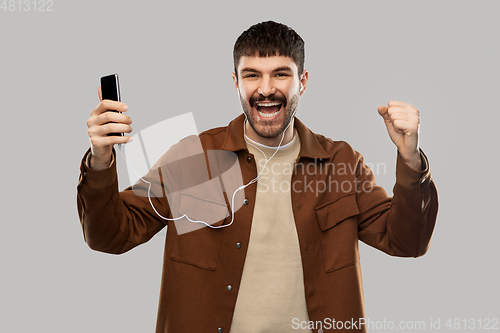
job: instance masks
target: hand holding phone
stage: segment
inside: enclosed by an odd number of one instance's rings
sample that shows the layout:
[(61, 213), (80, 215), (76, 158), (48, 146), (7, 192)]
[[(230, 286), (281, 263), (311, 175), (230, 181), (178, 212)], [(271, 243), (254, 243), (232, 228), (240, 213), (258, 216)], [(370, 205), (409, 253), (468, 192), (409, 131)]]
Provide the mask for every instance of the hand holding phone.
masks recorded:
[(101, 83), (103, 86), (99, 87), (99, 97), (101, 101), (99, 105), (91, 111), (90, 118), (87, 122), (88, 129), (88, 133), (90, 140), (92, 153), (90, 166), (94, 169), (104, 169), (108, 167), (111, 160), (112, 150), (114, 144), (120, 144), (130, 142), (132, 137), (123, 135), (123, 133), (129, 133), (133, 130), (130, 125), (132, 122), (131, 118), (121, 112), (127, 111), (128, 107), (120, 101), (120, 97), (118, 81), (118, 77), (115, 73), (101, 78)]

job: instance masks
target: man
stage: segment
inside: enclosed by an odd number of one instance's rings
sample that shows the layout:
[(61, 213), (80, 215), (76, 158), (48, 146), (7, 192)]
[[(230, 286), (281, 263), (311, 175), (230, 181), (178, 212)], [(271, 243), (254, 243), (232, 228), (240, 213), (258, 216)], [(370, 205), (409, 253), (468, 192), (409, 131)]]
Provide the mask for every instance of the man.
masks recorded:
[[(298, 100), (307, 88), (308, 72), (304, 68), (304, 42), (298, 34), (287, 26), (270, 21), (254, 25), (242, 34), (235, 43), (233, 80), (244, 112), (226, 127), (209, 130), (200, 134), (199, 139), (204, 151), (221, 150), (236, 153), (244, 184), (248, 184), (237, 198), (243, 202), (240, 209), (231, 206), (232, 191), (225, 191), (225, 203), (232, 211), (228, 217), (213, 225), (188, 232), (179, 232), (181, 226), (192, 222), (173, 223), (172, 204), (164, 195), (147, 196), (148, 185), (143, 181), (119, 193), (113, 144), (127, 143), (130, 137), (106, 136), (112, 132), (131, 132), (131, 120), (127, 115), (106, 110), (128, 111), (124, 103), (103, 100), (92, 112), (88, 123), (91, 147), (82, 160), (80, 181), (78, 187), (78, 209), (86, 242), (94, 250), (119, 254), (147, 241), (168, 224), (157, 325), (156, 332), (288, 332), (292, 331), (323, 332), (332, 329), (365, 332), (363, 298), (358, 246), (358, 239), (391, 255), (413, 257), (424, 255), (429, 247), (437, 213), (437, 192), (430, 175), (427, 159), (418, 146), (419, 111), (408, 103), (393, 101), (378, 108), (392, 140), (398, 149), (394, 197), (390, 198), (384, 190), (376, 185), (373, 175), (365, 165), (362, 156), (344, 142), (335, 142), (311, 131), (295, 117)], [(168, 192), (167, 177), (160, 169), (159, 191)], [(186, 205), (198, 205), (208, 200), (186, 197)]]

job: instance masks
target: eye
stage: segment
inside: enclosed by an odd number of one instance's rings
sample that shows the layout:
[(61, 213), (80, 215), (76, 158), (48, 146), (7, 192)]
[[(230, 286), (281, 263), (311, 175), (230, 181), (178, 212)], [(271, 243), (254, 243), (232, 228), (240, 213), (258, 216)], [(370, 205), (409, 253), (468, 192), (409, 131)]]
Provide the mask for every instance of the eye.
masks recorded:
[(245, 78), (254, 78), (258, 76), (255, 74), (248, 74), (243, 77)]
[(285, 77), (290, 76), (286, 73), (277, 73), (276, 76), (279, 77)]

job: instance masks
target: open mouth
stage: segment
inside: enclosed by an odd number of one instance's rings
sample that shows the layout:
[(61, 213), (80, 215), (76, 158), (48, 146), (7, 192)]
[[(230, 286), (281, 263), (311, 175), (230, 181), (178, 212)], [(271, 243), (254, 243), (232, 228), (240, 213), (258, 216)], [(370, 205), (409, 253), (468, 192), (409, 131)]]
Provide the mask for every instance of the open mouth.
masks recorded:
[(272, 120), (276, 118), (279, 114), (282, 107), (282, 103), (280, 102), (256, 102), (255, 105), (259, 115), (261, 119), (270, 120)]

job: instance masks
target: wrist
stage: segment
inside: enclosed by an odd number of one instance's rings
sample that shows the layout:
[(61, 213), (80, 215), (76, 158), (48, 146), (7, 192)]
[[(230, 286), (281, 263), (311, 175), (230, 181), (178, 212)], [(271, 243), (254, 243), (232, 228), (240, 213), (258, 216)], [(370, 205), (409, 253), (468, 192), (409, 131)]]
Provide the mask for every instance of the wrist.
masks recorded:
[(399, 154), (400, 156), (406, 164), (410, 167), (415, 170), (421, 171), (422, 169), (422, 165), (420, 152), (419, 150), (411, 154), (402, 154), (400, 151)]
[(106, 169), (110, 166), (111, 162), (111, 155), (108, 157), (100, 157), (95, 155), (91, 153), (92, 154), (89, 154), (88, 166), (92, 169), (97, 170), (101, 170)]

